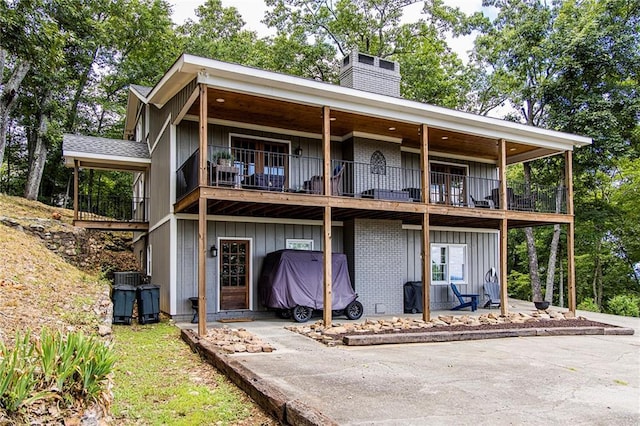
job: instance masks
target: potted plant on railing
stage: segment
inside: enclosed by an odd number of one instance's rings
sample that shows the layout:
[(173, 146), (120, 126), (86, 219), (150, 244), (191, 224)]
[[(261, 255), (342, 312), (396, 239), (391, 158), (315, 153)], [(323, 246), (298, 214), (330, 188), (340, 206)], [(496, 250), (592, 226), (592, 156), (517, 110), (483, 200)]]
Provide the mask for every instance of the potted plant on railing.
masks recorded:
[(218, 165), (230, 167), (232, 164), (233, 158), (232, 154), (228, 151), (219, 151), (215, 153), (214, 152), (213, 158), (217, 163)]

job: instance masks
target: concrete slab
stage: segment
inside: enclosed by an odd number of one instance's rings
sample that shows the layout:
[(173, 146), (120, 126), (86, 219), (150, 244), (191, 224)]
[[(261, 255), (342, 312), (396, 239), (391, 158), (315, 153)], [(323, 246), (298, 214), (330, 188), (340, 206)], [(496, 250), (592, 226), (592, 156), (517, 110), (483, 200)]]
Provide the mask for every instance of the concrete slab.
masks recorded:
[[(226, 325), (235, 328), (244, 327), (275, 347), (274, 353), (236, 354), (228, 357), (281, 391), (288, 400), (299, 400), (342, 425), (391, 425), (458, 424), (462, 425), (529, 424), (569, 424), (636, 425), (640, 423), (640, 319), (582, 312), (577, 313), (589, 319), (636, 329), (635, 335), (555, 336), (435, 343), (356, 347), (339, 346), (329, 347), (283, 328), (292, 322), (276, 319)], [(530, 302), (524, 306), (515, 301), (510, 303), (512, 310), (531, 311)]]

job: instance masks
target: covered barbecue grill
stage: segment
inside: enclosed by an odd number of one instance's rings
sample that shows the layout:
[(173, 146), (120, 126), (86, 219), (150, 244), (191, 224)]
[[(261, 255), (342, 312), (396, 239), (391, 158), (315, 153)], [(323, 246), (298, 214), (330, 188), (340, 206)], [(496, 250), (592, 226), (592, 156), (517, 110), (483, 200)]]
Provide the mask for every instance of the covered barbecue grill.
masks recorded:
[[(266, 254), (258, 284), (261, 302), (265, 307), (276, 309), (281, 317), (286, 318), (293, 316), (296, 321), (301, 322), (307, 321), (311, 316), (313, 310), (323, 309), (323, 252), (319, 251), (293, 250), (281, 250)], [(332, 310), (338, 314), (341, 310), (350, 319), (357, 319), (361, 317), (363, 312), (362, 304), (356, 300), (357, 296), (352, 287), (348, 271), (346, 255), (339, 253), (332, 253)]]

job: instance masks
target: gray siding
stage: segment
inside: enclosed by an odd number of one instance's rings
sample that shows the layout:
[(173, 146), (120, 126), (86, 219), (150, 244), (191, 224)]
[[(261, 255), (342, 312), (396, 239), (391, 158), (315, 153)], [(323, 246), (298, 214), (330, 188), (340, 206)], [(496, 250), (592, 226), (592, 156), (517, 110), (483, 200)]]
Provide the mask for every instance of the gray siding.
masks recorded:
[(170, 203), (171, 205), (170, 194), (171, 171), (170, 164), (170, 137), (169, 126), (162, 135), (155, 149), (152, 154), (152, 163), (150, 171), (149, 184), (150, 188), (149, 201), (150, 205), (149, 212), (149, 220), (150, 226), (153, 226), (170, 212)]
[(160, 311), (170, 314), (170, 222), (167, 222), (162, 225), (151, 232), (148, 237), (152, 250), (152, 268), (151, 283), (160, 286)]
[[(498, 247), (498, 233), (492, 233), (444, 231), (431, 231), (430, 236), (430, 243), (467, 244), (467, 264), (468, 284), (459, 286), (462, 292), (480, 294), (482, 301), (484, 276), (491, 266), (499, 270)], [(405, 281), (421, 281), (421, 230), (405, 230), (406, 254), (406, 263)], [(455, 305), (457, 301), (454, 297), (448, 285), (431, 285), (431, 309), (447, 309)]]
[[(207, 229), (207, 249), (217, 243), (218, 237), (235, 238), (250, 238), (252, 255), (252, 311), (265, 311), (259, 301), (257, 283), (264, 257), (267, 253), (286, 248), (286, 239), (313, 239), (315, 250), (322, 250), (322, 226), (263, 223), (226, 222), (217, 222), (209, 221)], [(178, 220), (177, 263), (178, 271), (177, 284), (177, 317), (187, 318), (192, 312), (188, 298), (197, 296), (197, 220)], [(216, 313), (217, 301), (216, 296), (217, 290), (218, 258), (206, 257), (207, 285), (207, 314)], [(332, 250), (339, 253), (343, 252), (342, 227), (332, 227)]]
[(195, 79), (184, 87), (170, 100), (160, 109), (154, 105), (150, 105), (150, 127), (149, 142), (152, 146), (160, 132), (166, 120), (170, 116), (175, 119), (186, 102), (197, 86), (197, 80)]

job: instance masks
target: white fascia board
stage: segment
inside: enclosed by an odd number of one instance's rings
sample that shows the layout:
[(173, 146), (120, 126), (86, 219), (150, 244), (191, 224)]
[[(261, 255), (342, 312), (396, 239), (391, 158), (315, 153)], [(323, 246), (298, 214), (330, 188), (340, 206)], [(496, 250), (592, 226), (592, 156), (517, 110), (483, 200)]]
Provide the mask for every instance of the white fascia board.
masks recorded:
[(80, 161), (89, 161), (104, 162), (110, 164), (112, 164), (142, 166), (147, 166), (151, 164), (151, 159), (143, 159), (131, 157), (113, 156), (101, 154), (90, 154), (83, 152), (66, 151), (63, 155), (66, 167), (72, 167), (76, 159)]
[[(504, 139), (510, 141), (564, 151), (579, 146), (590, 144), (591, 138), (538, 128), (517, 123), (393, 97), (371, 93), (313, 80), (257, 69), (235, 64), (184, 54), (177, 61), (154, 88), (147, 99), (151, 100), (166, 84), (171, 92), (170, 80), (185, 81), (197, 76), (200, 83), (226, 90), (235, 91), (321, 107), (328, 106), (333, 109), (420, 125), (425, 124), (429, 126), (496, 139)], [(177, 76), (178, 72), (188, 74), (183, 76)]]
[(165, 102), (156, 103), (154, 100), (167, 83), (174, 78), (177, 73), (181, 72), (184, 63), (185, 57), (192, 57), (192, 55), (188, 55), (182, 54), (174, 63), (153, 88), (147, 97), (147, 102), (152, 102), (161, 107)]

